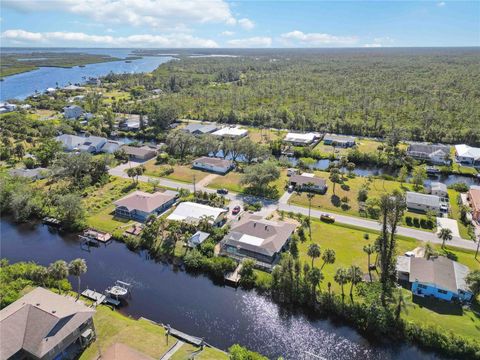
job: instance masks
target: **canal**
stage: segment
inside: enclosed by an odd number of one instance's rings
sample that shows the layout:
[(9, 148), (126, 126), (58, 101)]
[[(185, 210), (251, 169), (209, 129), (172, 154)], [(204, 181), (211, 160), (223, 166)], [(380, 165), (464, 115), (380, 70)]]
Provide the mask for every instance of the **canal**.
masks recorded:
[(145, 253), (135, 253), (128, 250), (124, 244), (115, 241), (106, 247), (92, 248), (90, 252), (81, 249), (77, 237), (73, 235), (61, 235), (45, 226), (28, 224), (16, 225), (3, 218), (0, 223), (1, 237), (0, 256), (12, 262), (33, 261), (45, 266), (58, 259), (71, 260), (80, 256), (87, 261), (88, 271), (82, 278), (82, 286), (102, 291), (117, 280), (127, 281), (133, 284), (132, 297), (121, 311), (133, 317), (144, 317), (164, 323), (195, 336), (204, 337), (205, 341), (219, 348), (226, 349), (234, 343), (239, 343), (274, 359), (280, 355), (288, 359), (311, 359), (308, 353), (317, 354), (326, 359), (390, 359), (394, 360), (427, 359), (438, 359), (434, 356), (409, 345), (382, 347), (372, 344), (351, 328), (334, 324), (328, 320), (316, 319), (304, 314), (285, 311), (265, 297), (255, 293), (216, 285), (208, 278), (202, 275), (194, 276), (164, 263), (157, 263), (148, 259)]

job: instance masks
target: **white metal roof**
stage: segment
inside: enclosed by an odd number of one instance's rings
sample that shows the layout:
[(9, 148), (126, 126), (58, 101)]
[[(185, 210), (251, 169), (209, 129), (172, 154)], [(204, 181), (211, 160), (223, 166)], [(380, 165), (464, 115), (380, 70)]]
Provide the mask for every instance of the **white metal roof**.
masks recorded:
[(480, 148), (471, 147), (471, 146), (465, 144), (461, 144), (459, 145), (455, 145), (455, 150), (458, 156), (465, 157), (469, 157), (475, 159), (475, 160), (480, 159)]
[(213, 135), (222, 136), (243, 136), (248, 133), (248, 130), (244, 129), (241, 128), (237, 126), (238, 127), (225, 127), (213, 132)]
[(204, 216), (209, 217), (213, 217), (213, 222), (215, 222), (222, 212), (226, 212), (226, 210), (221, 208), (217, 208), (202, 204), (191, 202), (181, 202), (176, 208), (167, 218), (168, 220), (183, 221), (187, 219), (193, 219), (200, 220)]
[(284, 141), (294, 142), (298, 142), (309, 143), (313, 141), (317, 135), (313, 133), (290, 133), (290, 132), (285, 136)]

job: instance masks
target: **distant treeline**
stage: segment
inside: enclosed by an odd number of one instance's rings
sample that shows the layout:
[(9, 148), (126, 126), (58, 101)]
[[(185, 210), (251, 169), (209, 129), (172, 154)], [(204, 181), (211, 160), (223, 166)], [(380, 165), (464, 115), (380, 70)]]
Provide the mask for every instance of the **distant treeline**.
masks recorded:
[[(162, 88), (165, 94), (155, 101), (175, 106), (182, 117), (248, 125), (305, 130), (315, 130), (366, 136), (387, 137), (393, 132), (408, 140), (454, 143), (464, 142), (474, 145), (480, 145), (480, 50), (475, 48), (443, 49), (298, 50), (235, 50), (223, 51), (238, 57), (191, 57), (180, 53), (180, 59), (163, 64), (151, 76), (142, 74), (126, 75), (110, 75), (107, 80), (118, 82), (124, 90), (141, 85), (147, 89)], [(149, 103), (117, 104), (120, 110), (126, 107), (131, 111), (144, 112)]]

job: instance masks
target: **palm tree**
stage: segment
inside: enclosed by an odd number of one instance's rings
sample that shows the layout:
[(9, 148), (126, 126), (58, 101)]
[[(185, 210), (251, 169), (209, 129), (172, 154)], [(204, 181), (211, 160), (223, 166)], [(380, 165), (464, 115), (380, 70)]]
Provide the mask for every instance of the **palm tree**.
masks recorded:
[(402, 310), (406, 312), (407, 312), (407, 305), (403, 296), (402, 288), (398, 290), (396, 297), (395, 315), (395, 319), (398, 321), (400, 318), (400, 317)]
[(446, 247), (445, 246), (445, 242), (447, 241), (451, 241), (453, 237), (452, 235), (452, 231), (450, 229), (446, 228), (441, 228), (441, 229), (437, 236), (438, 236), (438, 238), (442, 240), (442, 248)]
[(77, 277), (77, 301), (80, 296), (81, 282), (81, 275), (82, 275), (87, 272), (87, 267), (86, 262), (84, 259), (79, 258), (72, 260), (69, 264), (69, 274), (73, 276)]
[(323, 252), (322, 257), (323, 263), (320, 269), (321, 271), (325, 265), (328, 264), (332, 264), (335, 262), (336, 258), (336, 254), (334, 250), (330, 249), (327, 249)]
[(353, 265), (349, 268), (348, 273), (348, 278), (351, 284), (350, 291), (350, 297), (353, 298), (353, 287), (355, 286), (362, 281), (362, 275), (363, 275), (361, 270), (357, 265)]
[(132, 178), (132, 182), (135, 183), (135, 179), (137, 172), (136, 174), (136, 169), (134, 168), (128, 168), (126, 171), (126, 172), (128, 176), (128, 177)]
[(324, 277), (321, 271), (317, 268), (312, 268), (308, 273), (307, 278), (308, 276), (308, 282), (311, 284), (312, 288), (312, 299), (315, 300), (316, 298), (316, 289), (317, 285), (319, 285), (324, 278)]
[(50, 275), (53, 279), (57, 281), (57, 284), (59, 293), (61, 293), (60, 281), (64, 279), (68, 276), (69, 272), (68, 265), (64, 260), (59, 260), (49, 265), (48, 271)]
[(342, 296), (342, 300), (344, 297), (344, 285), (348, 283), (348, 273), (346, 269), (342, 268), (338, 268), (334, 276), (334, 281), (340, 285), (341, 286)]
[(314, 264), (314, 259), (320, 257), (321, 253), (320, 247), (318, 244), (312, 243), (314, 244), (310, 244), (308, 248), (307, 255), (312, 258), (312, 269)]
[(368, 260), (368, 270), (370, 281), (370, 282), (372, 281), (371, 270), (371, 255), (376, 251), (376, 247), (372, 244), (368, 244), (370, 245), (366, 245), (363, 247), (363, 251), (367, 254)]
[(43, 286), (45, 286), (45, 280), (47, 279), (48, 275), (48, 269), (43, 266), (37, 266), (33, 271), (31, 277), (32, 275), (32, 279), (35, 283), (40, 284)]

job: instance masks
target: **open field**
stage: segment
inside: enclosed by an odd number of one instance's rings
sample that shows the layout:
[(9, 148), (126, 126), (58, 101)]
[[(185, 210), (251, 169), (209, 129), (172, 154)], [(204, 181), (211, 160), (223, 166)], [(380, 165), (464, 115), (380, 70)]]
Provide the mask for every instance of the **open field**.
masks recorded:
[(173, 165), (174, 173), (164, 176), (162, 175), (163, 170), (171, 166), (167, 165), (156, 165), (154, 160), (148, 162), (144, 164), (146, 169), (145, 175), (149, 176), (158, 177), (164, 177), (172, 180), (189, 183), (193, 182), (194, 175), (197, 182), (209, 175), (209, 172), (193, 169), (188, 165)]
[(130, 100), (130, 94), (127, 92), (119, 90), (111, 90), (103, 89), (103, 93), (104, 103), (109, 104), (110, 104), (114, 101), (123, 100)]
[[(325, 277), (320, 287), (325, 291), (329, 281), (332, 285), (332, 292), (341, 293), (340, 287), (333, 279), (336, 269), (340, 267), (348, 267), (353, 264), (359, 266), (365, 274), (368, 274), (368, 265), (367, 254), (363, 252), (363, 246), (373, 243), (378, 234), (371, 231), (364, 231), (335, 224), (327, 224), (314, 220), (312, 224), (312, 234), (313, 242), (319, 244), (322, 251), (328, 248), (336, 251), (336, 260), (334, 264), (327, 264), (322, 270)], [(413, 304), (411, 293), (406, 290), (405, 295), (408, 304), (406, 316), (408, 320), (436, 325), (453, 331), (457, 334), (473, 338), (478, 338), (480, 326), (480, 318), (467, 309), (460, 312), (453, 311), (454, 307), (446, 306), (443, 312), (434, 311), (424, 306), (422, 307), (418, 304)], [(474, 259), (474, 252), (454, 248), (446, 246), (446, 251), (458, 261), (468, 266), (471, 270), (480, 269), (480, 262)], [(423, 244), (415, 240), (399, 237), (397, 244), (397, 253), (401, 254)], [(308, 245), (312, 242), (308, 240), (303, 243), (299, 243), (299, 252), (301, 261), (305, 261), (311, 264), (311, 258), (307, 256)], [(321, 267), (323, 262), (320, 258), (315, 260), (315, 266)], [(438, 245), (434, 246), (440, 254), (447, 254)], [(364, 239), (364, 234), (369, 234), (369, 240)], [(372, 275), (378, 279), (376, 272), (372, 270)], [(373, 254), (371, 258), (372, 263), (376, 260)], [(349, 284), (344, 291), (349, 292)]]
[[(99, 306), (94, 317), (94, 322), (97, 334), (97, 340), (90, 346), (86, 349), (80, 357), (80, 360), (90, 360), (97, 359), (100, 350), (103, 354), (113, 343), (121, 343), (149, 356), (158, 359), (174, 344), (175, 340), (173, 337), (169, 337), (168, 344), (164, 328), (145, 319), (135, 320), (127, 317), (105, 306)], [(215, 349), (208, 349), (205, 353), (201, 352), (203, 357), (195, 357), (198, 359), (207, 359), (216, 360), (227, 359), (227, 356), (222, 352)], [(198, 350), (194, 347), (189, 345), (184, 345), (185, 349), (181, 348), (180, 353), (175, 355), (174, 359), (181, 360), (187, 360), (191, 350)]]
[[(325, 145), (322, 140), (313, 150), (318, 151), (324, 155), (324, 156), (328, 156), (332, 154), (339, 155), (346, 155), (352, 149), (356, 149), (363, 153), (374, 153), (378, 151), (378, 146), (386, 146), (385, 142), (380, 141), (371, 139), (363, 138), (356, 138), (356, 147), (350, 148), (334, 147), (329, 145)], [(406, 149), (407, 145), (403, 143), (399, 144), (399, 149)]]
[(252, 128), (248, 128), (249, 134), (248, 132), (248, 137), (254, 142), (258, 143), (267, 144), (272, 141), (278, 140), (279, 139), (283, 139), (287, 132), (285, 131), (280, 130), (262, 129), (256, 128), (250, 127)]

